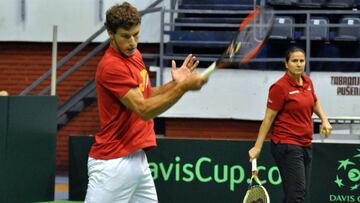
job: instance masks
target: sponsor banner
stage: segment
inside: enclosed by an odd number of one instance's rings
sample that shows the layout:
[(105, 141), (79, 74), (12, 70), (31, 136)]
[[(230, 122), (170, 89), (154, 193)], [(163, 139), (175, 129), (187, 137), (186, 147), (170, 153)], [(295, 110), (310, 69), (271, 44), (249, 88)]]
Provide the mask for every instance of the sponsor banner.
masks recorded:
[[(246, 192), (251, 174), (251, 165), (248, 160), (248, 151), (254, 142), (244, 141), (202, 140), (158, 139), (158, 147), (154, 150), (148, 152), (148, 158), (151, 171), (155, 181), (160, 202), (241, 202)], [(313, 153), (313, 168), (310, 198), (312, 202), (360, 202), (360, 170), (359, 166), (360, 154), (360, 145), (350, 144), (314, 144)], [(270, 151), (269, 143), (265, 143), (262, 152), (261, 157), (258, 163), (260, 179), (269, 192), (270, 198), (272, 202), (281, 202), (282, 194), (281, 178), (278, 170), (272, 158)]]

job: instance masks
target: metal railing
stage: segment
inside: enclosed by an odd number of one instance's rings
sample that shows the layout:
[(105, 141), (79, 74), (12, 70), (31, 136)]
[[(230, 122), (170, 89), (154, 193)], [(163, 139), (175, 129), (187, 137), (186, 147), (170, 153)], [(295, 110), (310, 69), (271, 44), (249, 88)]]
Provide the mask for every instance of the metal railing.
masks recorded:
[[(331, 135), (327, 138), (326, 138), (319, 134), (314, 134), (313, 141), (313, 142), (320, 143), (352, 143), (350, 144), (359, 143), (360, 145), (360, 117), (328, 117), (328, 119), (332, 126), (333, 127)], [(314, 118), (313, 120), (319, 127), (320, 129), (321, 120), (318, 118)]]
[[(87, 45), (91, 43), (91, 41), (100, 35), (106, 29), (105, 26), (102, 26), (101, 28), (86, 40), (84, 42), (79, 45), (64, 57), (57, 63), (56, 68), (59, 69), (63, 67), (66, 63), (83, 50)], [(40, 84), (45, 80), (51, 75), (51, 67), (48, 68), (50, 69), (46, 72), (35, 81), (29, 86), (23, 90), (20, 94), (20, 96), (26, 96)]]

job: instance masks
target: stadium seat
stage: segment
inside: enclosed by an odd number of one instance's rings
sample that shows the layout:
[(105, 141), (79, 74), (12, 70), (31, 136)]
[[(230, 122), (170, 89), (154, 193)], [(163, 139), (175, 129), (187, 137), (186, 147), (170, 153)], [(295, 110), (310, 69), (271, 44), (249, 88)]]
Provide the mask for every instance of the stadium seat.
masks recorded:
[(297, 6), (307, 8), (319, 8), (323, 6), (324, 4), (325, 6), (326, 0), (300, 0), (298, 4), (297, 2)]
[(293, 17), (289, 16), (279, 16), (275, 17), (274, 25), (271, 33), (269, 37), (269, 39), (282, 40), (294, 40), (294, 25), (293, 27), (294, 22), (295, 22)]
[(360, 35), (360, 18), (351, 16), (347, 16), (342, 18), (341, 18), (339, 23), (345, 25), (345, 27), (339, 27), (337, 31), (336, 36), (334, 39), (336, 41), (356, 41), (359, 39)]
[(289, 6), (295, 4), (297, 4), (299, 0), (269, 0), (268, 3), (269, 5), (276, 6)]
[[(327, 26), (329, 23), (329, 22), (328, 18), (324, 17), (311, 17), (310, 22), (310, 39), (313, 40), (319, 40), (328, 41), (329, 39), (329, 27)], [(301, 39), (306, 39), (306, 28), (304, 28), (303, 37), (302, 35)]]
[(334, 8), (349, 8), (355, 6), (355, 0), (328, 0), (327, 5), (326, 3), (327, 7)]
[(249, 9), (253, 8), (254, 4), (254, 0), (240, 0), (242, 1), (236, 0), (228, 0), (224, 1), (214, 0), (195, 0), (197, 1), (191, 0), (182, 0), (179, 5), (179, 9), (193, 9), (214, 10), (240, 10)]

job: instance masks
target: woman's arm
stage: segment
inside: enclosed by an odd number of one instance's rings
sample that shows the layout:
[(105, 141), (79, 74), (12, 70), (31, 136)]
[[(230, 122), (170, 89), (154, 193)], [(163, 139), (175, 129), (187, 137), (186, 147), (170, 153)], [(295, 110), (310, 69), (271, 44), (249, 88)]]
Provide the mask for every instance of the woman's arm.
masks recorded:
[(322, 108), (320, 103), (319, 100), (315, 103), (313, 110), (315, 114), (319, 117), (322, 123), (321, 128), (320, 134), (325, 135), (323, 136), (328, 137), (331, 133), (332, 127), (328, 120), (328, 119)]
[(253, 145), (255, 146), (248, 151), (250, 160), (251, 161), (259, 156), (264, 142), (269, 131), (275, 119), (278, 112), (269, 108), (267, 108), (265, 114), (265, 116), (260, 127), (255, 145)]

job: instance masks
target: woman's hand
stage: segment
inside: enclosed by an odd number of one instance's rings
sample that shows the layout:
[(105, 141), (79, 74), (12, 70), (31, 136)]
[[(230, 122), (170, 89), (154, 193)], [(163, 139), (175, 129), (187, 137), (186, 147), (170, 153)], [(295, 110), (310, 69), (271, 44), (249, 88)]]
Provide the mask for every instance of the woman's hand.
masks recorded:
[(249, 155), (249, 159), (250, 163), (253, 159), (258, 159), (259, 155), (260, 155), (261, 149), (257, 147), (254, 146), (254, 147), (250, 149), (248, 153)]
[(332, 127), (328, 120), (327, 119), (323, 121), (321, 127), (320, 134), (327, 138), (331, 133)]

